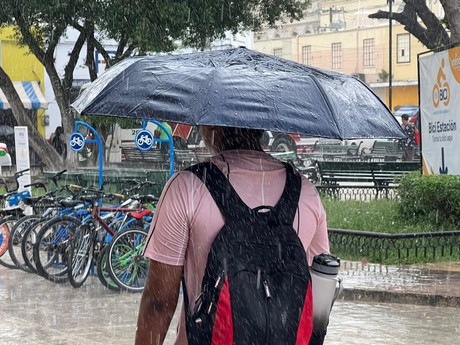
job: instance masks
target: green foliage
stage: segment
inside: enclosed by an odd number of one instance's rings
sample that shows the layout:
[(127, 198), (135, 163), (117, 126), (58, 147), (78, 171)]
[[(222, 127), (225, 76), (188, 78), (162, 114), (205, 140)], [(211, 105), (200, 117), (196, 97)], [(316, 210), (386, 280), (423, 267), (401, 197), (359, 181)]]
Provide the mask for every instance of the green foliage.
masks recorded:
[(53, 40), (53, 35), (64, 32), (67, 26), (73, 26), (79, 29), (93, 27), (103, 35), (99, 38), (111, 38), (120, 43), (116, 59), (120, 57), (126, 48), (141, 55), (150, 52), (172, 51), (175, 47), (175, 43), (179, 38), (187, 45), (203, 48), (214, 39), (224, 37), (226, 30), (235, 33), (250, 29), (256, 31), (266, 24), (273, 26), (278, 21), (289, 17), (291, 21), (301, 18), (309, 3), (303, 0), (273, 0), (269, 1), (251, 0), (217, 0), (213, 1), (205, 0), (119, 0), (105, 1), (83, 0), (61, 0), (57, 1), (41, 0), (4, 0), (0, 9), (0, 25), (14, 25), (23, 20), (30, 31), (36, 30), (45, 40), (45, 46)]
[(332, 228), (374, 232), (389, 233), (408, 233), (427, 232), (445, 230), (453, 230), (458, 229), (458, 225), (447, 220), (438, 223), (434, 222), (430, 219), (419, 219), (409, 215), (404, 216), (400, 214), (400, 202), (393, 200), (351, 201), (342, 201), (323, 197), (322, 201), (326, 211), (328, 227)]
[(398, 193), (400, 197), (399, 205), (399, 211), (402, 217), (410, 217), (418, 221), (429, 222), (436, 224), (452, 223), (460, 226), (460, 176), (454, 175), (423, 175), (414, 172), (405, 176), (401, 181)]
[(384, 82), (388, 80), (389, 74), (386, 70), (382, 69), (380, 73), (377, 75), (379, 75), (379, 79)]
[(238, 32), (250, 29), (257, 31), (264, 25), (274, 26), (277, 22), (289, 17), (291, 21), (300, 19), (311, 1), (295, 0), (272, 0), (268, 1), (252, 0), (238, 0), (234, 1), (220, 0), (211, 1), (207, 0), (185, 0), (187, 12), (185, 17), (185, 21), (188, 31), (184, 38), (184, 43), (197, 47), (204, 48), (208, 42), (224, 36), (225, 31), (230, 30), (234, 35)]

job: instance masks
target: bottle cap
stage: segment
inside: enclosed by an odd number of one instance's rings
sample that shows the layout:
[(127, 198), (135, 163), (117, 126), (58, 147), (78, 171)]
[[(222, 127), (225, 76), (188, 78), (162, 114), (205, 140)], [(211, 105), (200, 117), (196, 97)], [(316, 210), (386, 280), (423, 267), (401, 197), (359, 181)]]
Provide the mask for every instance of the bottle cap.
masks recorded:
[(339, 273), (340, 263), (340, 259), (337, 257), (327, 253), (323, 253), (315, 256), (313, 260), (312, 266), (312, 270), (321, 273), (331, 275), (336, 275)]

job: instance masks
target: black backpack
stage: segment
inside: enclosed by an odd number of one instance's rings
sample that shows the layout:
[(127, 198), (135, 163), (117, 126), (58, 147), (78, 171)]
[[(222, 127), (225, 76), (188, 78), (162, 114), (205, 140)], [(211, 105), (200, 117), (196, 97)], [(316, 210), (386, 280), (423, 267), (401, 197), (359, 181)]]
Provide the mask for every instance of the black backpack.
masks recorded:
[(301, 189), (301, 177), (286, 163), (286, 183), (281, 198), (274, 207), (262, 206), (252, 209), (245, 205), (222, 172), (213, 163), (201, 163), (188, 168), (206, 185), (224, 218), (225, 224), (214, 240), (211, 246), (202, 283), (202, 291), (196, 302), (194, 310), (190, 311), (186, 287), (183, 279), (187, 337), (189, 345), (233, 344), (270, 345), (308, 344), (312, 333), (312, 300), (311, 281), (305, 251), (293, 225)]

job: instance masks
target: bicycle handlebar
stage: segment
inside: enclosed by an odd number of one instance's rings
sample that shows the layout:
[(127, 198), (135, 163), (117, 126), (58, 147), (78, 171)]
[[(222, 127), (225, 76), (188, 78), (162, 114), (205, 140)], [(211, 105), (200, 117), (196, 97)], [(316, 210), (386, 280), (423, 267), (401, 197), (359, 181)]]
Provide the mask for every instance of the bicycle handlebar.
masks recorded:
[(56, 187), (58, 186), (57, 182), (58, 182), (62, 175), (63, 174), (68, 171), (66, 170), (68, 169), (65, 169), (55, 174), (52, 178), (52, 180), (56, 186)]
[(37, 181), (37, 182), (32, 183), (27, 185), (24, 185), (25, 188), (29, 187), (42, 188), (45, 190), (46, 193), (47, 189), (44, 183), (42, 182)]
[(23, 176), (26, 172), (30, 171), (29, 167), (28, 169), (26, 169), (19, 171), (14, 174), (14, 178), (17, 180), (19, 177)]

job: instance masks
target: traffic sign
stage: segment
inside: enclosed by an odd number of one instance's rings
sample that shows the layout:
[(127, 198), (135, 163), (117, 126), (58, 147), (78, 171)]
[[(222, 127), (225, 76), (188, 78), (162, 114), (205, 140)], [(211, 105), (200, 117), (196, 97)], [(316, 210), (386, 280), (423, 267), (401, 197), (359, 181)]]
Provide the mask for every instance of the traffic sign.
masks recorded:
[(135, 138), (135, 144), (138, 149), (144, 151), (149, 150), (152, 148), (154, 141), (154, 137), (151, 131), (144, 129), (137, 132)]
[(85, 144), (85, 140), (84, 136), (81, 133), (75, 132), (71, 134), (69, 140), (69, 145), (72, 150), (76, 152), (80, 152), (83, 148)]

